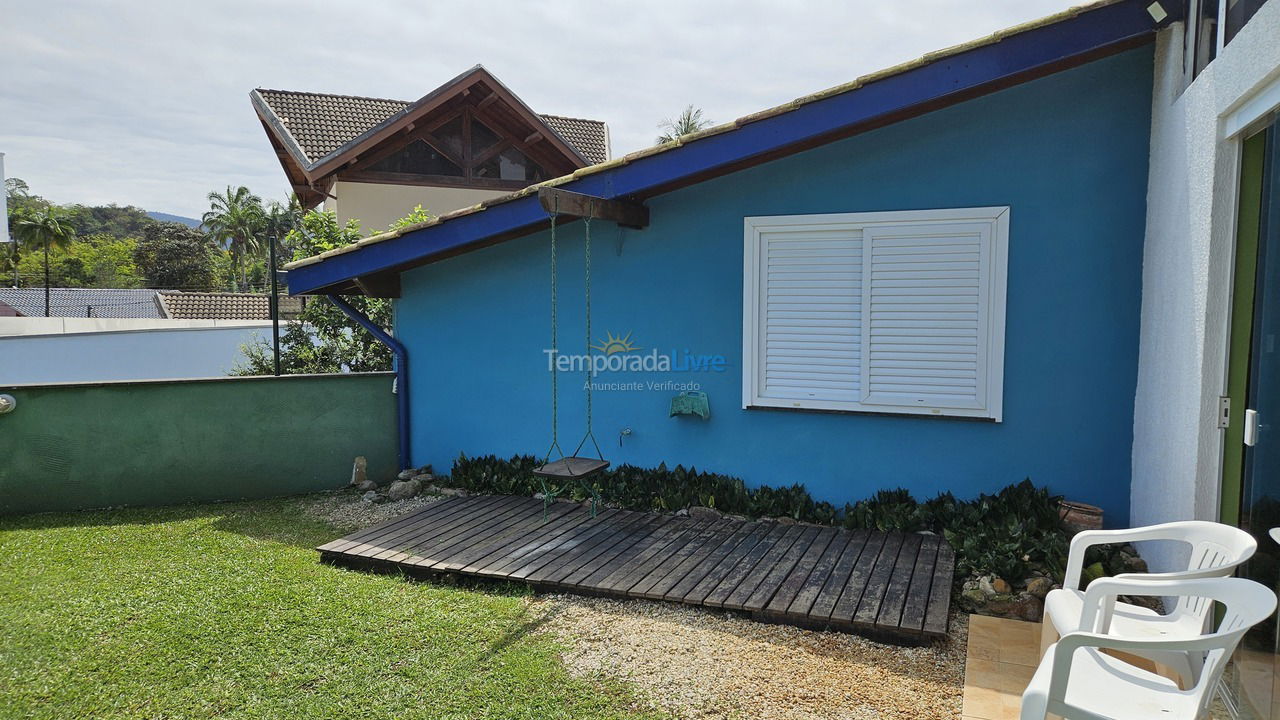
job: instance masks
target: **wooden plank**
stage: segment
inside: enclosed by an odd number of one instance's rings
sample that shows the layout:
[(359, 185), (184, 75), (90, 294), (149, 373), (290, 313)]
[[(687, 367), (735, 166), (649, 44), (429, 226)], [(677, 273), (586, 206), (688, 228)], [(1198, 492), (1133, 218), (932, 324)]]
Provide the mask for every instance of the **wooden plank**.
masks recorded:
[(441, 534), (418, 549), (423, 550), (430, 548), (429, 553), (420, 552), (397, 562), (427, 568), (448, 560), (455, 553), (478, 544), (487, 542), (509, 525), (519, 525), (531, 518), (540, 518), (542, 514), (541, 504), (521, 503), (513, 506), (503, 513), (490, 515), (467, 526), (457, 528), (453, 532)]
[(549, 577), (565, 574), (574, 569), (606, 538), (612, 537), (620, 526), (624, 527), (633, 522), (639, 522), (645, 513), (619, 510), (608, 510), (593, 519), (587, 519), (570, 533), (544, 538), (537, 546), (528, 546), (510, 554), (510, 558), (505, 564), (491, 568), (495, 572), (500, 572), (513, 579), (521, 579), (533, 584), (543, 582)]
[(727, 599), (752, 572), (759, 561), (790, 534), (794, 525), (775, 525), (748, 550), (740, 555), (732, 554), (725, 559), (726, 564), (732, 563), (732, 567), (721, 577), (719, 581), (708, 593), (701, 603), (721, 608)]
[(322, 552), (341, 552), (347, 548), (359, 544), (365, 540), (374, 536), (411, 523), (420, 522), (423, 518), (451, 512), (460, 504), (476, 501), (475, 496), (466, 498), (451, 498), (434, 502), (418, 512), (406, 514), (360, 530), (316, 548)]
[(922, 542), (923, 536), (917, 533), (909, 533), (904, 539), (896, 561), (890, 572), (886, 591), (882, 600), (875, 622), (878, 626), (896, 629), (900, 627), (903, 611)]
[(670, 516), (659, 516), (647, 515), (625, 531), (615, 535), (613, 544), (591, 560), (570, 573), (554, 584), (568, 588), (584, 585), (584, 580), (592, 576), (599, 570), (604, 567), (671, 519)]
[[(579, 505), (564, 503), (557, 503), (571, 507), (568, 513), (557, 518), (506, 538), (501, 538), (473, 552), (461, 555), (458, 559), (461, 564), (459, 572), (471, 574), (478, 573), (480, 569), (502, 558), (516, 558), (543, 551), (541, 546), (545, 541), (550, 548), (552, 542), (551, 538), (559, 538), (581, 526), (590, 520), (587, 510)], [(616, 510), (606, 510), (601, 517)]]
[(632, 587), (628, 593), (638, 597), (659, 599), (705, 557), (712, 552), (731, 535), (733, 530), (742, 526), (745, 522), (728, 519), (722, 519), (700, 529), (694, 537), (689, 538), (682, 548), (652, 570)]
[(564, 503), (556, 503), (545, 510), (540, 502), (530, 508), (521, 516), (501, 521), (492, 519), (470, 537), (456, 541), (452, 546), (438, 550), (442, 557), (433, 563), (423, 559), (412, 563), (438, 571), (457, 571), (474, 559), (483, 555), (493, 548), (506, 545), (550, 524), (560, 523), (562, 518), (576, 510), (581, 510), (580, 506)]
[[(888, 536), (884, 533), (874, 532), (868, 534), (866, 542), (843, 578), (833, 573), (832, 580), (839, 584), (825, 588), (818, 602), (825, 603), (826, 597), (834, 597), (830, 612), (826, 617), (833, 621), (845, 623), (850, 622), (857, 607), (871, 570)], [(811, 617), (816, 614), (811, 611)]]
[(504, 517), (526, 508), (528, 498), (514, 498), (501, 500), (481, 505), (472, 513), (456, 516), (428, 530), (411, 537), (403, 538), (392, 546), (372, 555), (373, 559), (397, 562), (413, 557), (425, 557), (424, 554), (438, 547), (437, 543), (444, 542), (460, 533), (465, 532), (493, 517)]
[[(866, 531), (842, 532), (835, 537), (818, 560), (809, 576), (796, 594), (789, 607), (783, 613), (810, 617), (823, 589), (833, 574), (845, 559), (847, 554), (852, 556), (844, 567), (845, 576), (857, 557), (858, 552), (866, 539)], [(822, 619), (827, 619), (837, 597), (830, 602), (817, 610)], [(848, 549), (852, 543), (855, 549)]]
[[(529, 572), (525, 578), (529, 583), (556, 585), (565, 577), (613, 546), (630, 527), (645, 520), (647, 514), (639, 512), (624, 511), (612, 517), (607, 523), (600, 523), (595, 532), (584, 538), (580, 544), (561, 555), (553, 561)], [(513, 575), (518, 577), (520, 572), (525, 572), (528, 568), (521, 568)]]
[(817, 529), (796, 525), (790, 525), (784, 534), (758, 561), (751, 571), (744, 575), (742, 580), (724, 599), (722, 606), (730, 609), (741, 610), (750, 609), (746, 603), (759, 592), (767, 596), (760, 604), (761, 606), (768, 600), (776, 586), (768, 583), (777, 574), (779, 583), (790, 569), (787, 560), (796, 544), (812, 531), (816, 534)]
[(955, 559), (954, 551), (948, 543), (942, 542), (940, 547), (937, 561), (935, 565), (923, 630), (925, 634), (945, 635), (947, 631)]
[(851, 622), (866, 625), (873, 625), (879, 614), (880, 606), (888, 587), (890, 577), (905, 537), (902, 532), (889, 533), (867, 580), (857, 607), (851, 618)]
[(512, 502), (486, 514), (457, 523), (439, 533), (433, 533), (430, 537), (420, 538), (416, 541), (407, 545), (406, 557), (400, 560), (415, 559), (424, 559), (439, 560), (448, 547), (453, 547), (456, 542), (469, 538), (484, 539), (476, 536), (477, 531), (490, 526), (490, 524), (519, 519), (535, 510), (541, 511), (542, 502), (522, 497), (520, 502)]
[(922, 536), (922, 543), (913, 572), (900, 625), (901, 629), (919, 632), (923, 630), (923, 626), (930, 596), (930, 591), (942, 541), (937, 535)]
[(562, 557), (577, 546), (583, 538), (611, 522), (620, 511), (610, 508), (593, 519), (583, 507), (581, 515), (574, 514), (573, 521), (550, 527), (521, 543), (513, 545), (504, 552), (505, 559), (493, 565), (491, 572), (500, 573), (507, 578), (517, 580), (526, 579), (530, 574)]
[(364, 542), (348, 548), (342, 551), (343, 555), (351, 557), (359, 557), (379, 553), (390, 547), (404, 547), (402, 542), (411, 538), (416, 538), (424, 533), (453, 522), (458, 518), (467, 517), (479, 512), (488, 512), (493, 505), (483, 497), (479, 497), (464, 506), (459, 506), (455, 512), (432, 516), (414, 525), (397, 528), (394, 532), (369, 538)]
[(700, 565), (698, 569), (706, 568), (699, 579), (691, 579), (697, 576), (691, 573), (690, 578), (677, 583), (667, 595), (665, 599), (693, 604), (703, 604), (706, 598), (747, 553), (766, 536), (779, 528), (775, 523), (765, 523), (755, 522), (745, 526)]
[(543, 209), (549, 213), (613, 221), (624, 227), (639, 229), (649, 226), (649, 211), (646, 206), (638, 202), (597, 197), (551, 187), (541, 187), (538, 192), (538, 198)]
[(446, 517), (434, 518), (429, 522), (393, 537), (384, 538), (380, 540), (376, 549), (368, 549), (356, 552), (354, 548), (348, 551), (348, 555), (378, 556), (376, 559), (384, 559), (408, 549), (411, 544), (437, 536), (473, 519), (482, 518), (511, 505), (516, 501), (509, 500), (479, 498), (477, 502), (470, 505), (458, 512)]
[[(833, 544), (840, 544), (845, 538), (844, 533), (836, 528), (822, 528), (808, 543), (790, 571), (779, 583), (771, 599), (760, 605), (766, 614), (778, 616), (785, 614), (793, 601), (812, 573), (819, 569), (818, 562), (825, 555), (828, 548)], [(749, 601), (748, 607), (754, 607), (753, 602)]]
[(613, 572), (603, 578), (598, 584), (600, 588), (621, 594), (628, 594), (629, 590), (655, 567), (668, 559), (686, 543), (688, 539), (710, 523), (690, 520), (686, 518), (677, 518), (675, 522), (667, 524), (660, 533), (653, 536), (653, 542), (644, 550), (628, 562), (617, 564)]

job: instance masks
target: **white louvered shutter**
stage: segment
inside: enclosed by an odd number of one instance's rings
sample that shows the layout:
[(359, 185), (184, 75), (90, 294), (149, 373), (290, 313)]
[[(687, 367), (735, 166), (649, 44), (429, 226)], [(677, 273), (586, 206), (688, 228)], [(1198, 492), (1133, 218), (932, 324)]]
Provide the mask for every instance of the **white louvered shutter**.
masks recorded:
[(869, 227), (863, 232), (867, 258), (863, 297), (868, 312), (862, 335), (866, 359), (862, 368), (863, 404), (876, 405), (980, 409), (986, 407), (987, 329), (989, 318), (985, 300), (989, 295), (992, 227), (990, 222)]
[(746, 218), (745, 226), (744, 283), (743, 406), (944, 415), (1002, 420), (1004, 311), (1009, 207)]
[(862, 285), (862, 243), (860, 231), (847, 229), (786, 230), (761, 232), (758, 388), (760, 396), (780, 400), (844, 402), (858, 402), (860, 395), (860, 364)]

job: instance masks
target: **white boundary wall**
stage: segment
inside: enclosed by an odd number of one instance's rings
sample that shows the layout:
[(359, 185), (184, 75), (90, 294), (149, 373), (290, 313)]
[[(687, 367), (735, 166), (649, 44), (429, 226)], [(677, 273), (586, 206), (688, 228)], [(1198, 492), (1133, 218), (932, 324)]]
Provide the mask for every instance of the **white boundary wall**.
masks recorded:
[[(185, 321), (64, 319), (102, 325), (123, 325), (123, 328), (49, 333), (16, 333), (0, 327), (0, 385), (38, 383), (200, 378), (224, 376), (245, 359), (240, 347), (253, 341), (256, 336), (270, 341), (270, 322), (252, 321)], [(201, 326), (181, 325), (154, 326), (161, 323), (205, 323)], [(151, 324), (144, 328), (128, 328), (132, 324)], [(44, 325), (47, 319), (16, 318), (15, 320), (38, 320)], [(50, 317), (49, 321), (65, 320)]]

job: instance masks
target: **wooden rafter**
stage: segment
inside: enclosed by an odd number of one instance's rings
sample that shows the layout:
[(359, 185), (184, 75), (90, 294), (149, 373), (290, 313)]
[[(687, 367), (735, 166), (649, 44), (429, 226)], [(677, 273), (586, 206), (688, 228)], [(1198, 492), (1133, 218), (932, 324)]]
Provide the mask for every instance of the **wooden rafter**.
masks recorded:
[(584, 218), (601, 219), (612, 221), (623, 227), (641, 229), (649, 225), (649, 209), (640, 202), (602, 198), (551, 187), (539, 188), (538, 196), (541, 205), (547, 212)]

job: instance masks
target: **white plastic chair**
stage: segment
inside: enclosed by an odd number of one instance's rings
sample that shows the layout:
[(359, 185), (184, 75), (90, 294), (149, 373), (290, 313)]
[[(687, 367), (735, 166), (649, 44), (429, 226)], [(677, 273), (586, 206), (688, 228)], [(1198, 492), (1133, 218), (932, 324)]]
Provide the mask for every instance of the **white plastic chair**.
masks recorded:
[[(1229, 576), (1255, 553), (1257, 544), (1252, 535), (1238, 528), (1208, 521), (1181, 521), (1123, 530), (1083, 531), (1074, 536), (1071, 542), (1063, 588), (1051, 591), (1046, 597), (1042, 625), (1041, 655), (1063, 634), (1077, 630), (1080, 626), (1085, 595), (1080, 586), (1086, 550), (1093, 545), (1149, 541), (1177, 541), (1191, 546), (1187, 569), (1169, 573), (1126, 573), (1117, 577), (1148, 582)], [(1170, 612), (1162, 615), (1151, 609), (1126, 603), (1117, 603), (1110, 627), (1112, 635), (1138, 639), (1193, 637), (1205, 630), (1211, 603), (1183, 597)], [(1184, 653), (1167, 653), (1152, 651), (1141, 655), (1171, 670), (1186, 684), (1198, 669), (1195, 658)]]
[[(1256, 582), (1237, 578), (1218, 578), (1159, 581), (1107, 578), (1092, 582), (1085, 596), (1081, 630), (1064, 635), (1045, 655), (1022, 697), (1021, 720), (1044, 720), (1050, 713), (1072, 720), (1179, 720), (1193, 720), (1206, 711), (1225, 666), (1244, 633), (1267, 618), (1276, 608), (1276, 593)], [(1118, 613), (1115, 597), (1119, 595), (1177, 596), (1197, 606), (1212, 606), (1215, 600), (1225, 606), (1224, 618), (1216, 631), (1178, 638), (1132, 638), (1108, 634)], [(1202, 667), (1189, 688), (1183, 691), (1172, 679), (1136, 667), (1102, 650), (1134, 654), (1197, 655)]]

